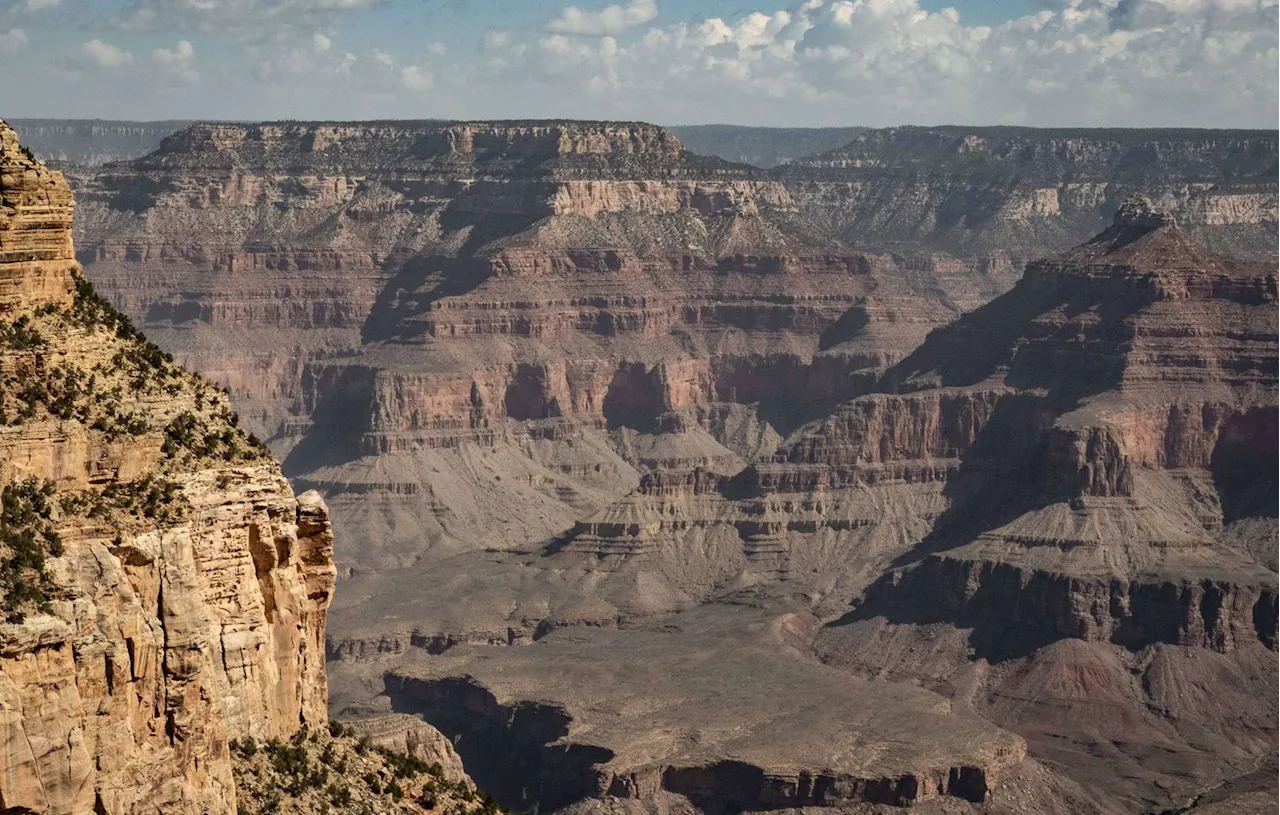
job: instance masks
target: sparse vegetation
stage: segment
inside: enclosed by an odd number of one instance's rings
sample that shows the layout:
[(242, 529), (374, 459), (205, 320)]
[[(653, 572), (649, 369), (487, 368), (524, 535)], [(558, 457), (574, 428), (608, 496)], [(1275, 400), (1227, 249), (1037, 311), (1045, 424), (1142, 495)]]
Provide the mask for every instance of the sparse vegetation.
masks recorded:
[[(126, 316), (95, 292), (88, 280), (75, 270), (73, 299), (66, 308), (50, 303), (10, 323), (0, 323), (0, 348), (14, 351), (0, 383), (0, 425), (19, 425), (48, 418), (79, 422), (111, 442), (162, 432), (162, 470), (172, 472), (221, 463), (239, 464), (262, 460), (269, 455), (262, 441), (238, 428), (239, 420), (222, 393), (174, 364), (173, 357), (145, 339)], [(171, 407), (164, 404), (167, 395), (180, 403)], [(182, 405), (184, 389), (191, 398)]]
[(177, 459), (185, 454), (200, 459), (210, 459), (232, 463), (254, 460), (261, 457), (266, 449), (259, 440), (251, 434), (246, 435), (235, 429), (237, 415), (225, 410), (224, 406), (224, 412), (213, 417), (214, 422), (200, 417), (190, 411), (185, 411), (173, 419), (165, 429), (162, 453), (169, 459)]
[(0, 612), (9, 623), (22, 622), (31, 610), (47, 611), (56, 589), (46, 569), (46, 557), (62, 555), (62, 542), (51, 520), (54, 489), (52, 483), (30, 478), (4, 486), (0, 495)]
[(409, 815), (428, 812), (443, 815), (501, 815), (502, 811), (491, 797), (476, 791), (464, 780), (450, 780), (441, 766), (376, 745), (339, 722), (332, 722), (325, 731), (300, 731), (287, 742), (275, 739), (260, 744), (249, 738), (230, 743), (241, 811), (247, 815), (307, 815), (325, 813), (356, 813), (360, 815)]
[(149, 525), (171, 525), (184, 519), (190, 506), (177, 483), (161, 476), (150, 474), (138, 479), (124, 482), (113, 482), (100, 490), (92, 489), (69, 493), (59, 499), (64, 512), (114, 524), (119, 528), (124, 520), (129, 518), (147, 521)]
[(0, 347), (10, 350), (25, 351), (45, 347), (47, 343), (42, 335), (36, 330), (32, 328), (31, 319), (24, 315), (11, 323), (0, 323)]

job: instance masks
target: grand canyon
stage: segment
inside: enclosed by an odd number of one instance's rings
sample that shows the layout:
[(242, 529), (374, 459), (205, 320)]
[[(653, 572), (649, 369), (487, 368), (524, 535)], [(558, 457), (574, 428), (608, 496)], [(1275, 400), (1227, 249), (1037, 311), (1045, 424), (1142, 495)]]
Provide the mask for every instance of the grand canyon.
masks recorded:
[[(1277, 794), (1277, 135), (1274, 131), (929, 127), (796, 131), (566, 120), (92, 123), (9, 120), (0, 189), (6, 389), (2, 466), (11, 485), (49, 483), (60, 544), (37, 569), (49, 596), (0, 627), (0, 812), (75, 812), (270, 812), (267, 776), (281, 764), (245, 748), (248, 739), (375, 763), (382, 790), (408, 756), (449, 793), (429, 805), (569, 813), (915, 812), (938, 813), (1274, 813)], [(54, 394), (14, 420), (35, 372)], [(376, 794), (356, 812), (409, 804)]]

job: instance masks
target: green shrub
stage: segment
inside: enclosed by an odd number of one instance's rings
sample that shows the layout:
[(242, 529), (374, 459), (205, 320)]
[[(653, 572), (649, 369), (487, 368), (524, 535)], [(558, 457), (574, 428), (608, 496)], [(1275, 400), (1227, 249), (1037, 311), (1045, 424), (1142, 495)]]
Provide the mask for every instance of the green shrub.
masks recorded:
[(340, 785), (335, 783), (330, 785), (327, 792), (330, 803), (334, 806), (339, 807), (348, 807), (351, 803), (352, 797), (350, 789), (345, 785)]
[(49, 500), (54, 491), (52, 483), (32, 478), (6, 485), (0, 493), (0, 611), (8, 622), (21, 622), (30, 610), (48, 611), (50, 598), (55, 588), (46, 569), (46, 557), (59, 557), (63, 552), (62, 542), (51, 521), (52, 507)]
[(304, 776), (309, 774), (309, 760), (305, 748), (293, 745), (281, 745), (272, 751), (271, 761), (274, 769), (282, 775), (292, 776)]
[(47, 343), (43, 336), (37, 331), (30, 327), (30, 320), (25, 314), (9, 325), (0, 323), (0, 345), (10, 350), (23, 351), (46, 347)]
[(176, 482), (152, 474), (126, 482), (114, 482), (99, 490), (90, 489), (65, 495), (59, 500), (64, 512), (110, 522), (118, 520), (119, 514), (164, 524), (174, 523), (183, 519), (191, 506)]

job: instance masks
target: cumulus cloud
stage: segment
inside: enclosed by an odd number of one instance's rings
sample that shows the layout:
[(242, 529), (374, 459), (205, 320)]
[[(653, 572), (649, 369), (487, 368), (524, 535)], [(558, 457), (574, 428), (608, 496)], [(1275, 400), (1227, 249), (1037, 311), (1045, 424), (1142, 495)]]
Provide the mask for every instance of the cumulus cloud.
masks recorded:
[(403, 85), (409, 90), (420, 93), (428, 91), (433, 87), (434, 81), (432, 74), (428, 71), (416, 65), (406, 65), (401, 70), (401, 77)]
[(536, 81), (545, 76), (599, 93), (603, 80), (640, 115), (672, 122), (717, 119), (779, 123), (880, 125), (907, 122), (1019, 123), (1057, 125), (1273, 124), (1276, 114), (1277, 0), (1061, 0), (1037, 12), (994, 26), (969, 24), (957, 10), (927, 11), (918, 0), (807, 0), (787, 9), (750, 13), (733, 22), (713, 17), (649, 29), (642, 37), (620, 46), (582, 38), (619, 28), (585, 12), (560, 19), (522, 62), (494, 81)]
[(577, 6), (571, 6), (562, 10), (559, 16), (546, 23), (546, 30), (553, 33), (579, 35), (613, 35), (650, 22), (658, 16), (657, 0), (631, 0), (626, 5), (611, 5), (599, 11), (589, 11)]
[[(669, 123), (720, 121), (781, 125), (886, 125), (906, 123), (1274, 127), (1277, 116), (1278, 0), (1042, 0), (1024, 5), (1032, 12), (997, 25), (976, 24), (965, 16), (966, 3), (939, 10), (936, 0), (755, 0), (755, 10), (728, 18), (706, 16), (659, 20), (657, 0), (578, 0), (538, 29), (496, 28), (485, 31), (477, 49), (458, 46), (445, 32), (386, 38), (358, 58), (338, 49), (339, 14), (382, 5), (372, 0), (123, 0), (131, 9), (181, 13), (201, 33), (200, 61), (227, 66), (216, 91), (221, 107), (182, 114), (234, 118), (292, 116), (395, 116), (413, 94), (430, 90), (434, 114), (462, 117), (519, 116), (646, 119)], [(75, 66), (129, 64), (128, 51), (95, 39), (70, 60)], [(138, 103), (128, 115), (148, 118), (176, 115), (140, 88), (127, 96)], [(16, 29), (0, 36), (0, 55), (22, 48), (27, 38)], [(154, 59), (170, 67), (182, 62), (180, 47), (168, 47), (172, 59)], [(75, 3), (101, 9), (100, 0), (62, 0), (62, 9)], [(667, 3), (661, 8), (668, 19), (683, 4)], [(55, 97), (57, 88), (40, 88), (41, 99)], [(28, 0), (7, 0), (12, 9)]]
[(102, 68), (115, 69), (133, 63), (133, 56), (130, 52), (96, 38), (82, 44), (80, 50), (82, 57), (91, 64)]
[(23, 29), (19, 28), (14, 28), (5, 33), (0, 33), (0, 58), (5, 58), (13, 56), (22, 51), (25, 47), (28, 41), (27, 35)]
[(186, 82), (198, 82), (200, 77), (194, 66), (195, 60), (195, 49), (188, 40), (180, 40), (173, 49), (158, 48), (152, 51), (152, 57), (155, 62), (171, 74)]

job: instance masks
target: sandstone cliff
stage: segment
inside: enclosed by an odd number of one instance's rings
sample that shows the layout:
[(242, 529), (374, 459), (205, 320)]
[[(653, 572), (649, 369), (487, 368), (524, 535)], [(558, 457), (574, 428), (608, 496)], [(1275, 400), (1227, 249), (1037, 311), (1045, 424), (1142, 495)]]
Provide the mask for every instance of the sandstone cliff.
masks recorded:
[(325, 504), (315, 492), (296, 497), (265, 450), (238, 428), (225, 395), (172, 363), (172, 358), (141, 337), (77, 275), (71, 248), (72, 197), (64, 181), (19, 147), (15, 133), (0, 122), (0, 271), (3, 324), (0, 468), (5, 486), (0, 532), (0, 565), (5, 621), (0, 624), (0, 810), (48, 813), (234, 813), (237, 807), (227, 740), (241, 737), (278, 738), (327, 722), (323, 645), (325, 616), (333, 586), (332, 536)]
[[(716, 806), (745, 777), (759, 793), (735, 806), (954, 799), (1017, 810), (1005, 779), (1041, 778), (1078, 812), (1160, 810), (1247, 768), (1275, 738), (1269, 711), (1243, 702), (1274, 687), (1274, 572), (1260, 556), (1273, 526), (1253, 453), (1275, 421), (1274, 271), (1211, 256), (1205, 244), (1245, 255), (1274, 250), (1274, 139), (1268, 134), (955, 133), (932, 128), (918, 151), (899, 132), (873, 135), (859, 158), (764, 172), (691, 156), (662, 129), (633, 123), (375, 123), (199, 125), (171, 137), (153, 156), (81, 177), (83, 257), (95, 279), (183, 359), (228, 384), (253, 425), (266, 430), (298, 487), (323, 490), (351, 547), (337, 556), (344, 580), (329, 646), (337, 710), (419, 714), (446, 728), (479, 775), (508, 780), (511, 803), (613, 807)], [(879, 699), (902, 734), (882, 763), (837, 737), (809, 745), (803, 724), (833, 708), (882, 732), (864, 702)], [(748, 733), (724, 726), (742, 713), (736, 688), (690, 681), (691, 676), (763, 677)], [(852, 699), (840, 680), (770, 663), (816, 654), (859, 681)], [(1089, 242), (1135, 189), (1158, 197), (1179, 225), (1149, 209), (1125, 208), (1114, 230)], [(579, 664), (582, 680), (543, 688), (546, 665)], [(909, 697), (873, 684), (887, 679), (920, 682), (939, 695)], [(1086, 241), (1081, 248), (1032, 265), (1017, 285), (1019, 261)], [(935, 735), (949, 727), (999, 749), (973, 749)], [(650, 665), (627, 662), (639, 637), (651, 641)], [(755, 662), (709, 650), (738, 648), (747, 637)], [(1110, 716), (1098, 725), (1086, 705), (1105, 698)], [(1195, 713), (1216, 683), (1218, 713)], [(1116, 748), (1127, 726), (1139, 743)]]

